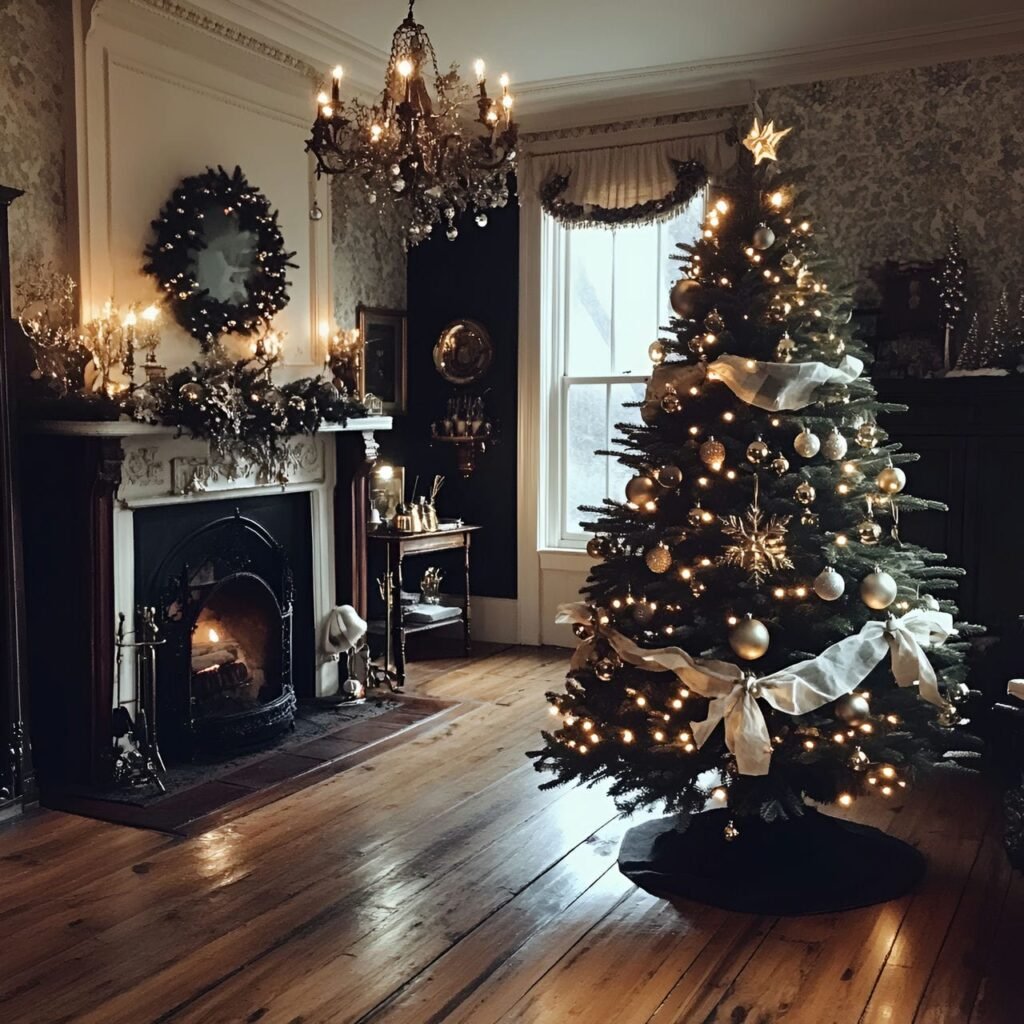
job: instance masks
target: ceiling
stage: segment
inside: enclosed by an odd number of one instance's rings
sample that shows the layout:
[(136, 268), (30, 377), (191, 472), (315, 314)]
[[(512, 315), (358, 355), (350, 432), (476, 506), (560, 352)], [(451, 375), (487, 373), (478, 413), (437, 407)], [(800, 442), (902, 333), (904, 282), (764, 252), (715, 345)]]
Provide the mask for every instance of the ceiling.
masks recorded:
[[(564, 100), (679, 91), (680, 86), (744, 79), (763, 84), (866, 70), (880, 61), (898, 65), (1024, 48), (1024, 13), (1019, 0), (789, 0), (513, 0), (486, 4), (475, 0), (417, 0), (415, 14), (429, 30), (442, 67), (454, 61), (468, 68), (475, 57), (483, 57), (495, 73), (507, 69), (525, 104), (534, 95), (538, 109)], [(360, 84), (375, 83), (393, 31), (406, 12), (404, 0), (196, 0), (199, 4), (300, 52), (314, 63), (327, 64), (340, 60)]]

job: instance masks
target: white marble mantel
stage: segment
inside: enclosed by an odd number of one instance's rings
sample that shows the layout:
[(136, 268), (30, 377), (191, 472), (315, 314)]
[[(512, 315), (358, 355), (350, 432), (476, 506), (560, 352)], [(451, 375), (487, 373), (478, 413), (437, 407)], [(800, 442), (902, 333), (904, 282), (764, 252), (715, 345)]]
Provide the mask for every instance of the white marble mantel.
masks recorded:
[[(285, 493), (308, 493), (311, 511), (313, 606), (316, 637), (293, 637), (294, 643), (312, 642), (317, 648), (315, 691), (321, 697), (338, 691), (337, 659), (322, 652), (322, 629), (336, 598), (335, 547), (335, 488), (337, 481), (337, 440), (340, 435), (360, 434), (367, 465), (375, 460), (377, 449), (375, 433), (392, 429), (390, 416), (353, 418), (344, 423), (325, 423), (315, 434), (290, 437), (286, 483), (261, 477), (257, 467), (215, 457), (206, 440), (179, 433), (177, 427), (146, 424), (133, 421), (35, 421), (24, 424), (26, 433), (56, 438), (96, 439), (111, 448), (111, 459), (118, 469), (111, 482), (117, 484), (113, 494), (113, 613), (124, 612), (131, 623), (135, 606), (135, 513), (146, 508)], [(131, 706), (135, 693), (132, 665), (127, 661), (122, 681), (124, 702)]]

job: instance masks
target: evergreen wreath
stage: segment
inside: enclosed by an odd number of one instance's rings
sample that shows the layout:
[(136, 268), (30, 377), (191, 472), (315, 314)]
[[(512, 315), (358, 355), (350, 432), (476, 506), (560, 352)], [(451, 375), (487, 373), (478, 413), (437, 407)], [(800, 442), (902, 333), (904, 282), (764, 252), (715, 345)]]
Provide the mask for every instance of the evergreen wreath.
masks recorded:
[[(238, 166), (231, 175), (221, 166), (183, 180), (152, 225), (157, 237), (146, 247), (144, 271), (156, 278), (177, 321), (198, 340), (204, 351), (209, 351), (220, 336), (229, 332), (249, 336), (289, 303), (287, 269), (298, 265), (290, 261), (296, 253), (286, 251), (278, 222), (278, 211), (272, 210), (267, 196), (250, 184)], [(245, 281), (247, 300), (241, 303), (218, 300), (198, 284), (196, 273), (196, 255), (208, 246), (203, 222), (208, 211), (216, 206), (237, 217), (240, 230), (254, 233), (257, 240), (256, 258)]]

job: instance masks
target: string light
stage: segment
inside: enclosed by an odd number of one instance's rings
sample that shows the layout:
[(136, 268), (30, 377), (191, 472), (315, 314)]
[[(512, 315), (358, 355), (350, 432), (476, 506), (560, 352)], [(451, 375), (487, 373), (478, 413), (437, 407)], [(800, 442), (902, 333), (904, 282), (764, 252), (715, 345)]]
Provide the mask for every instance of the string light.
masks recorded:
[(837, 801), (842, 807), (847, 808), (853, 804), (854, 798), (848, 793), (843, 793), (839, 794)]

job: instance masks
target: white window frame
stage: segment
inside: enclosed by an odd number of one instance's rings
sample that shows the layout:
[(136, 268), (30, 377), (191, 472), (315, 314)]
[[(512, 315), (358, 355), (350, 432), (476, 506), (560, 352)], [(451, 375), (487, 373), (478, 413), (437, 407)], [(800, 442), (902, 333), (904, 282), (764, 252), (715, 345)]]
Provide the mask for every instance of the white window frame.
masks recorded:
[[(612, 435), (621, 410), (617, 401), (613, 412), (612, 385), (646, 381), (647, 373), (582, 376), (567, 375), (569, 331), (570, 291), (572, 279), (572, 244), (579, 229), (565, 228), (548, 215), (542, 213), (541, 240), (541, 265), (545, 268), (544, 285), (547, 294), (544, 298), (541, 336), (542, 366), (547, 365), (541, 390), (543, 406), (542, 421), (548, 425), (547, 458), (541, 468), (540, 540), (542, 550), (578, 551), (584, 549), (590, 533), (570, 530), (565, 507), (568, 472), (567, 418), (569, 389), (577, 385), (606, 385), (607, 422)], [(612, 294), (611, 338), (612, 366), (615, 349), (614, 280)], [(667, 222), (659, 222), (656, 254), (660, 254)], [(652, 273), (660, 273), (660, 257), (656, 255)], [(664, 308), (659, 297), (657, 319), (663, 319)], [(605, 457), (605, 475), (609, 478), (611, 457)], [(613, 449), (609, 435), (606, 447)]]

